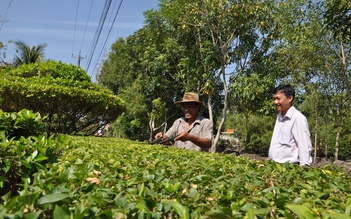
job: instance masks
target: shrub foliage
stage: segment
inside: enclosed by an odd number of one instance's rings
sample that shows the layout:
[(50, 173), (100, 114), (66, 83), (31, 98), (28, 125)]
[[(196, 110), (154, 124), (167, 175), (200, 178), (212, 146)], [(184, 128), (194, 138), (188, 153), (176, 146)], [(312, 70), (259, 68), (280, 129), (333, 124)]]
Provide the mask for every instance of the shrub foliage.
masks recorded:
[(35, 112), (39, 112), (44, 118), (45, 126), (48, 137), (52, 133), (66, 133), (75, 134), (82, 131), (88, 134), (92, 133), (101, 123), (113, 122), (124, 110), (124, 101), (112, 94), (112, 92), (92, 83), (84, 70), (71, 65), (67, 65), (59, 62), (49, 61), (44, 63), (35, 63), (26, 65), (22, 65), (18, 68), (13, 69), (7, 68), (1, 72), (0, 79), (0, 95), (3, 100), (0, 104), (1, 109), (8, 112), (17, 112), (23, 109), (29, 109)]
[(46, 164), (55, 160), (59, 151), (63, 141), (63, 137), (61, 136), (56, 140), (42, 136), (43, 131), (40, 114), (27, 110), (23, 110), (17, 113), (7, 113), (0, 110), (0, 191), (0, 195), (9, 194), (9, 196), (17, 194), (18, 190), (23, 189), (23, 185), (27, 186), (33, 182), (33, 174), (39, 171), (39, 169), (46, 170)]
[(33, 113), (32, 111), (24, 109), (17, 113), (16, 112), (8, 113), (4, 112), (0, 109), (0, 131), (3, 131), (9, 139), (13, 138), (17, 139), (22, 137), (37, 136), (42, 134), (44, 129), (43, 128), (41, 117), (38, 113)]
[(41, 169), (34, 176), (33, 184), (19, 193), (19, 195), (11, 198), (5, 195), (0, 202), (0, 216), (43, 218), (183, 218), (326, 218), (350, 218), (351, 200), (351, 182), (345, 172), (329, 166), (322, 168), (304, 168), (291, 164), (281, 165), (272, 161), (256, 162), (243, 157), (213, 153), (205, 153), (147, 144), (113, 138), (75, 137), (71, 143), (66, 145), (58, 162), (47, 165), (47, 169)]

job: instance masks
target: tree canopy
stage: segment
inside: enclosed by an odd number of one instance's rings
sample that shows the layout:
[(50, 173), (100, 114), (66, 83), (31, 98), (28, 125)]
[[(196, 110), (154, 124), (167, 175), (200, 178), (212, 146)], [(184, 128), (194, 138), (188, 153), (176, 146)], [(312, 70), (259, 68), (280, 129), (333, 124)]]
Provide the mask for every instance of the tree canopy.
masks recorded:
[[(222, 0), (202, 1), (178, 0), (174, 1), (160, 0), (159, 9), (145, 12), (145, 26), (126, 39), (119, 39), (111, 48), (110, 54), (103, 65), (97, 82), (111, 89), (128, 101), (128, 106), (123, 118), (118, 119), (125, 128), (120, 132), (128, 131), (128, 124), (133, 124), (134, 130), (125, 135), (142, 139), (146, 137), (137, 134), (149, 129), (150, 134), (158, 128), (163, 129), (182, 114), (172, 103), (181, 98), (184, 92), (191, 91), (199, 93), (202, 101), (206, 102), (208, 107), (203, 113), (215, 122), (215, 147), (222, 131), (228, 128), (240, 127), (237, 132), (248, 147), (253, 148), (261, 144), (269, 144), (269, 134), (273, 126), (275, 113), (271, 93), (274, 87), (282, 83), (291, 83), (298, 93), (294, 105), (309, 117), (315, 150), (323, 151), (323, 154), (334, 152), (341, 146), (343, 157), (347, 156), (347, 137), (341, 134), (346, 127), (348, 111), (350, 104), (350, 53), (349, 28), (350, 2), (343, 0), (330, 0), (308, 1), (303, 0), (235, 1)], [(269, 120), (273, 121), (271, 125), (259, 126)], [(230, 115), (230, 122), (226, 122), (227, 112), (235, 115)]]

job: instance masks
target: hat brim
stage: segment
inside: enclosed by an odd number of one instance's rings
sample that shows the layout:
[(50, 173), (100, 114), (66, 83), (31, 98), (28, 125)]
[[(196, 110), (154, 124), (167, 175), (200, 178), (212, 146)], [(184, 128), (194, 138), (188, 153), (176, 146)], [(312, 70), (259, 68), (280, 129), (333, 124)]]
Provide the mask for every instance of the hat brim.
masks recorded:
[(204, 103), (200, 101), (188, 100), (189, 101), (186, 100), (184, 101), (177, 101), (173, 104), (177, 105), (181, 105), (185, 103), (198, 103), (199, 104), (201, 108), (205, 108), (206, 107)]

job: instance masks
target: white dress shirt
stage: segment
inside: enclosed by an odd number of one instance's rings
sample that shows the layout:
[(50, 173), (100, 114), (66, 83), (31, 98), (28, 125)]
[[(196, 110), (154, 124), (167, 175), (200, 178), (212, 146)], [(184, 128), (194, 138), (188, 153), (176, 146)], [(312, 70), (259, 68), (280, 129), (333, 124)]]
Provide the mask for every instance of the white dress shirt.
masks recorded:
[(282, 117), (281, 111), (278, 115), (275, 125), (270, 145), (269, 152), (269, 158), (279, 163), (298, 163), (302, 166), (307, 165), (311, 165), (312, 161), (311, 152), (312, 148), (309, 129), (307, 120), (305, 116), (293, 106), (291, 106), (284, 117)]

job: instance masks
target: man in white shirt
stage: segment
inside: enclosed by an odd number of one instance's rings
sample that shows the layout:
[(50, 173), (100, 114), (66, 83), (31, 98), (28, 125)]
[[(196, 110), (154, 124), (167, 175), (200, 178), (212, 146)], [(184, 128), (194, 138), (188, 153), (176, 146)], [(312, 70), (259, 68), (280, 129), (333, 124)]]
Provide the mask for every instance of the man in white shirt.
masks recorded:
[(292, 105), (295, 95), (295, 90), (289, 85), (280, 85), (274, 89), (274, 103), (279, 113), (275, 125), (269, 149), (269, 158), (279, 163), (297, 163), (301, 166), (310, 166), (312, 162), (311, 152), (312, 148), (308, 123), (306, 117)]

